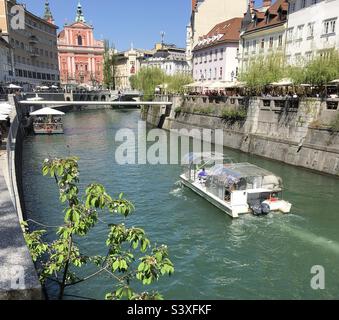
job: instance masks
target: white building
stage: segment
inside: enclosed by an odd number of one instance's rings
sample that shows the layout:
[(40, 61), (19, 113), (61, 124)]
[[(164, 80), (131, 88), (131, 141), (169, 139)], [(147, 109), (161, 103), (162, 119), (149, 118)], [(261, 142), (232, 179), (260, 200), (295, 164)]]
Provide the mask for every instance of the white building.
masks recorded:
[(187, 55), (187, 59), (190, 63), (193, 48), (197, 45), (200, 36), (205, 35), (217, 24), (235, 17), (242, 17), (247, 8), (248, 0), (192, 0), (192, 10), (190, 22), (187, 28), (187, 42), (186, 47)]
[(152, 57), (148, 58), (141, 63), (141, 67), (154, 67), (162, 69), (167, 75), (174, 75), (179, 73), (184, 74), (190, 74), (190, 68), (187, 62), (185, 49), (182, 49), (173, 47), (171, 48), (167, 48), (162, 50), (158, 50)]
[(288, 23), (286, 33), (286, 58), (288, 63), (295, 64), (306, 62), (312, 59), (315, 55), (324, 53), (328, 50), (334, 48), (339, 48), (339, 23), (338, 19), (339, 13), (339, 0), (290, 0), (288, 19)]
[(288, 0), (276, 0), (272, 5), (272, 1), (268, 0), (264, 0), (262, 8), (254, 8), (250, 6), (243, 20), (240, 39), (239, 54), (239, 68), (245, 71), (247, 67), (252, 59), (261, 56), (266, 56), (270, 54), (276, 54), (281, 53), (282, 57), (285, 52), (285, 39), (287, 24)]
[(193, 50), (193, 77), (195, 81), (226, 81), (233, 82), (236, 78), (238, 74), (238, 64), (237, 55), (239, 44), (239, 40), (242, 18), (238, 17), (218, 24), (207, 34), (199, 39), (198, 43)]
[(116, 89), (121, 90), (126, 90), (131, 89), (130, 78), (132, 75), (136, 75), (139, 71), (141, 67), (141, 64), (144, 58), (150, 55), (147, 51), (143, 50), (135, 49), (132, 47), (131, 49), (126, 51), (120, 52), (115, 52), (115, 81)]

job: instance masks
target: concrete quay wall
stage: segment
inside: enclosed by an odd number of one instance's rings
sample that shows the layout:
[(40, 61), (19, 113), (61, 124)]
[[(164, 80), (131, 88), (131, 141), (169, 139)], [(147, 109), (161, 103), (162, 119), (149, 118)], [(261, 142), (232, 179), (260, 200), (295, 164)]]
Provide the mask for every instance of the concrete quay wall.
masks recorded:
[[(173, 103), (172, 107), (146, 107), (142, 108), (142, 118), (152, 125), (168, 130), (193, 129), (223, 129), (223, 146), (271, 159), (332, 175), (339, 176), (339, 132), (330, 129), (331, 124), (339, 114), (338, 100), (324, 101), (317, 99), (301, 99), (296, 101), (279, 98), (264, 99), (256, 97), (246, 98), (241, 97), (226, 101), (209, 101), (209, 98), (195, 97), (182, 97), (176, 96), (165, 99), (171, 99)], [(238, 121), (229, 121), (223, 117), (224, 110), (239, 110), (239, 108), (247, 112), (246, 119)], [(332, 107), (336, 104), (337, 108)]]

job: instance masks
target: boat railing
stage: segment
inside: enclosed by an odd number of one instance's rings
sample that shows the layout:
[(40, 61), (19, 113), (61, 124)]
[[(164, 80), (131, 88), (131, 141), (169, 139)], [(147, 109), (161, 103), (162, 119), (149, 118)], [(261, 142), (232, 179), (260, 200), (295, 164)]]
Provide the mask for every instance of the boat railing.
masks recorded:
[(63, 124), (61, 123), (34, 123), (34, 129), (39, 130), (62, 130), (63, 128)]

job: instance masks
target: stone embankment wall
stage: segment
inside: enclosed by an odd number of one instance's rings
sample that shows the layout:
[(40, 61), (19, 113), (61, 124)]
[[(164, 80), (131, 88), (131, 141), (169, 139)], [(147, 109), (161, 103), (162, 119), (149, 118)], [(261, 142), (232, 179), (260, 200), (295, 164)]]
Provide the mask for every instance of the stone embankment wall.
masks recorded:
[[(42, 299), (42, 289), (31, 257), (22, 233), (20, 222), (23, 218), (22, 202), (23, 198), (22, 181), (22, 144), (24, 136), (24, 131), (21, 125), (22, 116), (28, 111), (24, 108), (16, 108), (16, 114), (12, 122), (8, 138), (7, 150), (0, 160), (0, 300), (5, 300)], [(9, 102), (14, 104), (14, 98), (9, 96)]]
[[(314, 98), (307, 98), (298, 100), (281, 98), (260, 98), (256, 97), (248, 98), (241, 97), (212, 99), (207, 97), (160, 97), (164, 100), (172, 99), (173, 105), (170, 109), (165, 107), (145, 107), (142, 111), (143, 119), (155, 126), (161, 127), (168, 130), (175, 129), (222, 129), (224, 146), (294, 165), (334, 175), (339, 176), (339, 132), (331, 129), (331, 125), (339, 115), (338, 99), (321, 100)], [(232, 111), (240, 112), (237, 120), (231, 117)]]

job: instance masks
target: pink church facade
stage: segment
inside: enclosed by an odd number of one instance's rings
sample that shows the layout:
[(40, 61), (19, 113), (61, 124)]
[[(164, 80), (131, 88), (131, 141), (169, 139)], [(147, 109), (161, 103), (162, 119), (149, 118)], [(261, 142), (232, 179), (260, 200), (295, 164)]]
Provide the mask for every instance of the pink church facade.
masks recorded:
[(76, 21), (69, 25), (65, 25), (64, 30), (61, 31), (58, 36), (58, 52), (61, 84), (72, 84), (92, 86), (97, 86), (103, 84), (103, 72), (104, 50), (104, 41), (94, 40), (93, 27), (86, 23), (82, 11), (80, 3), (78, 6)]

